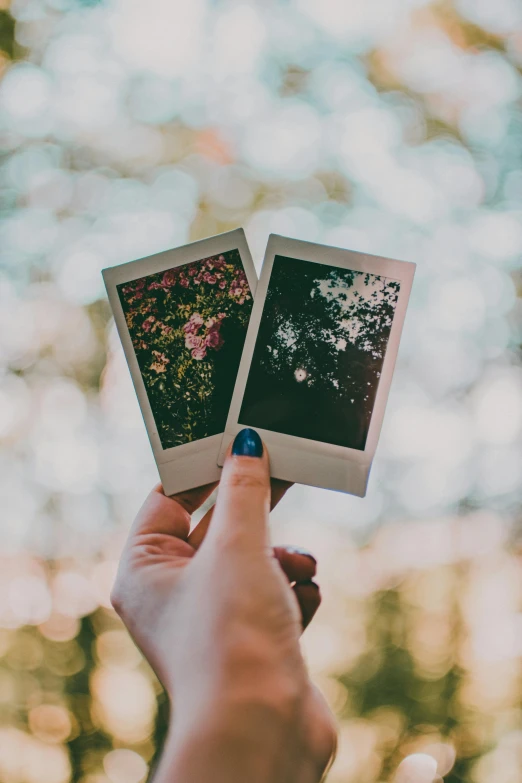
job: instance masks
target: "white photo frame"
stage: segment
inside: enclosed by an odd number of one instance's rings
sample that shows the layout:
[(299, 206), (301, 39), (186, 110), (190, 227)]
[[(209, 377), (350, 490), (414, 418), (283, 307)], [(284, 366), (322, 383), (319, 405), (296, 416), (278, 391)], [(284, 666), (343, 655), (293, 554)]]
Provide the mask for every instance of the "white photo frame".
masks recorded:
[[(270, 456), (271, 474), (274, 478), (342, 491), (361, 497), (365, 496), (371, 466), (381, 429), (415, 271), (416, 264), (287, 238), (271, 234), (268, 242), (231, 405), (219, 455), (219, 465), (223, 464), (228, 446), (237, 433), (245, 427), (251, 427), (259, 433), (268, 448)], [(276, 257), (279, 270), (285, 262), (307, 262), (363, 274), (365, 278), (352, 276), (352, 280), (365, 280), (364, 285), (376, 286), (378, 281), (384, 280), (383, 285), (392, 283), (393, 296), (386, 301), (394, 301), (391, 325), (383, 334), (387, 335), (384, 351), (379, 354), (380, 370), (373, 387), (374, 398), (369, 415), (365, 413), (364, 447), (355, 448), (296, 435), (274, 430), (255, 423), (264, 417), (252, 412), (265, 404), (265, 411), (269, 410), (267, 401), (241, 414), (253, 361), (255, 348)], [(299, 381), (298, 372), (305, 375), (305, 370), (296, 370), (295, 377)], [(259, 363), (256, 358), (253, 378), (256, 373)], [(262, 344), (260, 350), (274, 350)], [(267, 324), (272, 322), (267, 310)], [(381, 293), (381, 302), (388, 295)], [(319, 412), (310, 411), (311, 417)], [(336, 350), (346, 350), (346, 340), (343, 348)], [(293, 410), (290, 403), (286, 409)], [(268, 413), (264, 420), (271, 418)]]
[(166, 272), (234, 251), (238, 251), (251, 296), (254, 297), (257, 284), (257, 276), (243, 228), (225, 233), (134, 261), (102, 270), (109, 300), (137, 396), (165, 494), (172, 495), (185, 490), (219, 480), (221, 470), (216, 462), (223, 431), (200, 439), (169, 447), (162, 446), (162, 436), (157, 425), (131, 336), (118, 290), (122, 286), (153, 275)]

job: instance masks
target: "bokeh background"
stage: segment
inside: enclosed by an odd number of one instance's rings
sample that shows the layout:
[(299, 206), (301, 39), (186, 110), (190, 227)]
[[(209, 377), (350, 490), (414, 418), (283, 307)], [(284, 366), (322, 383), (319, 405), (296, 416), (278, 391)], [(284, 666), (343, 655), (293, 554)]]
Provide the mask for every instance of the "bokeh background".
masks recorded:
[(522, 480), (521, 256), (522, 246), (522, 6), (518, 0), (290, 0), (253, 3), (211, 0), (0, 0), (1, 237), (0, 242), (0, 505), (1, 513), (0, 610), (0, 780), (4, 783), (137, 783), (145, 780), (165, 730), (168, 709), (160, 687), (110, 608), (108, 596), (122, 542), (134, 514), (157, 474), (102, 285), (99, 269), (243, 225), (258, 266), (270, 231), (418, 262), (418, 271), (380, 445), (365, 500), (305, 487), (294, 487), (273, 515), (274, 540), (307, 547), (318, 556), (324, 603), (303, 644), (313, 676), (340, 719), (340, 750), (328, 783), (520, 783), (522, 779), (522, 551), (519, 521)]

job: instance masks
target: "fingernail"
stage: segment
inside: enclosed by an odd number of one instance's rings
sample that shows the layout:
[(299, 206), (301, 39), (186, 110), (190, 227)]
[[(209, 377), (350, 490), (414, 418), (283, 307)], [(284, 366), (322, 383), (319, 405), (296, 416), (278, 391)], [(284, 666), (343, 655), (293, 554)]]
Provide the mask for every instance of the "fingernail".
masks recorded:
[(297, 582), (295, 586), (298, 587), (312, 587), (319, 591), (319, 585), (309, 578), (308, 580), (304, 580)]
[(317, 562), (316, 558), (308, 551), (304, 548), (292, 546), (285, 547), (286, 551), (292, 554), (295, 554), (307, 557), (311, 560), (316, 564)]
[(256, 431), (250, 428), (245, 428), (238, 433), (233, 441), (232, 454), (238, 456), (261, 457), (263, 453), (263, 445), (260, 437)]

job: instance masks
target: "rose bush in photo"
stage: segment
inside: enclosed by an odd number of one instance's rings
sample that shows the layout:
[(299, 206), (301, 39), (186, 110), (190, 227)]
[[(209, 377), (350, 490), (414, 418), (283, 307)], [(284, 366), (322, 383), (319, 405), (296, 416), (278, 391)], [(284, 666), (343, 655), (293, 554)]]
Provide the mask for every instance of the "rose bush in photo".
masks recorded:
[(252, 297), (238, 250), (233, 250), (215, 257), (208, 258), (117, 286), (120, 299), (163, 448), (168, 448), (220, 433), (224, 428), (252, 305)]

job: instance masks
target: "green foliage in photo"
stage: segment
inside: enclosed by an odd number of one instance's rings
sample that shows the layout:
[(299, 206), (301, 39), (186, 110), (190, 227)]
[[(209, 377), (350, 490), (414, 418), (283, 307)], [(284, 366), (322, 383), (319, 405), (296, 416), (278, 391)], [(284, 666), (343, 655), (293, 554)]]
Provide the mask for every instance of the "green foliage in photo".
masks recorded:
[(252, 297), (238, 250), (232, 250), (218, 256), (207, 258), (132, 281), (118, 286), (118, 292), (162, 445), (165, 449), (221, 433), (224, 428), (252, 306)]

